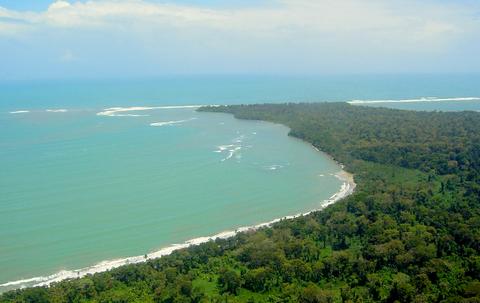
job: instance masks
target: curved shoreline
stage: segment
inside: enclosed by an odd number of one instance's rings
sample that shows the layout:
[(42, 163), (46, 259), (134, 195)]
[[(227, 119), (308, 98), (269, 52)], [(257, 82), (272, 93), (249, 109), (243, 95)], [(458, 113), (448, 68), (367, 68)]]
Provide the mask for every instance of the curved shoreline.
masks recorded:
[[(336, 178), (343, 182), (338, 192), (337, 192), (328, 199), (321, 201), (319, 207), (306, 212), (274, 219), (270, 221), (253, 225), (240, 227), (233, 230), (227, 230), (213, 235), (194, 238), (181, 243), (172, 244), (158, 250), (142, 255), (135, 256), (102, 261), (94, 265), (78, 269), (70, 270), (62, 270), (49, 276), (42, 276), (6, 282), (0, 285), (0, 293), (21, 288), (48, 286), (52, 284), (66, 280), (79, 278), (94, 274), (108, 271), (126, 265), (142, 263), (169, 255), (177, 250), (219, 239), (226, 239), (234, 236), (242, 232), (254, 231), (264, 227), (268, 227), (283, 220), (289, 220), (310, 214), (322, 210), (340, 200), (350, 195), (354, 192), (356, 185), (354, 181), (353, 175), (343, 170), (344, 165), (336, 161), (329, 155), (308, 142), (295, 137), (291, 137), (309, 145), (317, 151), (324, 154), (341, 167), (340, 171), (334, 174)], [(107, 115), (103, 111), (96, 115), (115, 116), (118, 111), (122, 112), (131, 111), (157, 109), (184, 108), (197, 108), (200, 106), (194, 105), (189, 106), (174, 106), (152, 107), (116, 108), (110, 108), (106, 109)], [(273, 123), (284, 126), (286, 126), (280, 123)], [(8, 288), (3, 291), (1, 288)], [(269, 123), (273, 122), (263, 121)]]
[(126, 265), (141, 263), (168, 255), (177, 250), (204, 243), (217, 239), (224, 239), (232, 237), (242, 232), (250, 231), (254, 231), (264, 227), (268, 227), (282, 220), (288, 220), (307, 215), (317, 211), (320, 211), (340, 200), (350, 195), (354, 192), (356, 185), (353, 178), (353, 175), (343, 170), (334, 175), (343, 182), (340, 190), (328, 199), (321, 202), (320, 207), (307, 212), (275, 219), (268, 222), (262, 223), (255, 225), (241, 227), (234, 230), (223, 231), (215, 235), (195, 238), (180, 244), (174, 244), (153, 252), (144, 255), (103, 261), (92, 266), (74, 270), (66, 270), (47, 276), (43, 276), (9, 282), (0, 284), (1, 288), (12, 287), (9, 290), (28, 287), (49, 286), (54, 283), (69, 279), (80, 278), (89, 275), (107, 271)]

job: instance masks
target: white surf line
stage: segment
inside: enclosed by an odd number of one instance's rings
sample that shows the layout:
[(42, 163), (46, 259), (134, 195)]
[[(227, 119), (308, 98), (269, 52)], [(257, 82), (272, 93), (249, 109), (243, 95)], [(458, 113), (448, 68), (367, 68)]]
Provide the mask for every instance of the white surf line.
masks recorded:
[[(244, 148), (248, 148), (252, 146), (242, 146), (243, 140), (245, 139), (245, 135), (240, 135), (235, 138), (231, 140), (232, 144), (226, 145), (221, 145), (216, 147), (219, 148), (213, 152), (217, 153), (221, 153), (228, 152), (227, 156), (219, 161), (224, 162), (236, 156), (237, 159), (241, 158), (241, 154), (238, 153)], [(239, 134), (238, 130), (236, 134)]]
[[(38, 112), (42, 111), (50, 113), (64, 113), (69, 111), (69, 110), (61, 108), (62, 109), (52, 109), (38, 110), (34, 110), (34, 112)], [(11, 111), (8, 113), (12, 114), (16, 114), (29, 113), (33, 112), (30, 110), (19, 110), (15, 111)]]
[(11, 111), (8, 113), (13, 114), (17, 114), (28, 113), (31, 111), (27, 110), (19, 110), (15, 111)]
[(242, 149), (242, 146), (237, 146), (233, 145), (236, 146), (232, 149), (228, 150), (229, 154), (225, 158), (220, 161), (223, 162), (232, 158), (236, 153)]
[(218, 146), (218, 150), (213, 151), (216, 153), (221, 153), (226, 150), (227, 150), (235, 145), (231, 144), (229, 145), (222, 145)]
[(234, 230), (224, 231), (212, 236), (194, 238), (183, 243), (179, 244), (174, 244), (156, 251), (147, 254), (120, 259), (110, 260), (104, 261), (92, 266), (75, 270), (64, 270), (52, 275), (32, 278), (9, 282), (0, 285), (0, 287), (19, 286), (35, 287), (40, 286), (49, 286), (53, 283), (68, 279), (80, 278), (85, 276), (107, 271), (126, 265), (146, 262), (147, 260), (156, 259), (168, 255), (177, 250), (204, 243), (217, 239), (224, 239), (232, 237), (242, 232), (249, 231), (254, 231), (264, 227), (268, 227), (282, 220), (288, 220), (307, 215), (317, 211), (321, 211), (328, 206), (352, 194), (356, 186), (352, 175), (342, 170), (334, 175), (343, 182), (339, 191), (328, 199), (321, 202), (319, 208), (306, 212), (275, 219), (268, 222), (262, 223), (256, 225), (241, 227)]
[(178, 124), (194, 120), (198, 119), (196, 118), (191, 118), (189, 119), (173, 121), (158, 122), (150, 123), (150, 126), (158, 127), (163, 126)]
[(268, 170), (272, 170), (273, 171), (278, 170), (284, 168), (284, 166), (279, 164), (276, 164), (268, 166), (264, 167)]
[(159, 109), (177, 109), (198, 108), (202, 106), (200, 105), (186, 105), (182, 106), (167, 106), (149, 107), (145, 106), (127, 107), (116, 107), (106, 108), (102, 111), (97, 113), (98, 116), (111, 116), (109, 117), (116, 116), (136, 116), (136, 117), (140, 116), (144, 116), (146, 115), (128, 114), (121, 114), (123, 113), (141, 111), (145, 111)]
[(69, 111), (66, 109), (47, 109), (44, 111), (48, 112), (55, 113), (63, 113)]
[(466, 97), (448, 98), (426, 97), (421, 97), (423, 98), (414, 99), (410, 99), (388, 100), (355, 100), (349, 101), (346, 103), (353, 104), (366, 104), (387, 103), (403, 103), (426, 102), (431, 102), (454, 101), (480, 101), (480, 97)]

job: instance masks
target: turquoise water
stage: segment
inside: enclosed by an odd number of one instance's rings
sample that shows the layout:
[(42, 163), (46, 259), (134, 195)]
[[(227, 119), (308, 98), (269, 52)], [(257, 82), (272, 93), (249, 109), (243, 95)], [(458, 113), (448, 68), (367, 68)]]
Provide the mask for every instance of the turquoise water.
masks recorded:
[[(145, 254), (171, 244), (224, 231), (318, 208), (321, 202), (339, 190), (341, 181), (331, 175), (341, 170), (334, 162), (307, 144), (287, 136), (288, 129), (282, 126), (261, 122), (241, 121), (224, 114), (196, 113), (193, 108), (181, 109), (161, 109), (128, 113), (149, 115), (138, 117), (97, 116), (95, 111), (82, 111), (54, 112), (36, 111), (18, 114), (2, 114), (0, 120), (3, 130), (0, 136), (0, 157), (3, 161), (0, 176), (0, 269), (0, 283), (50, 274), (66, 269), (82, 268), (104, 260)], [(155, 127), (150, 123), (179, 122)]]
[[(342, 182), (332, 175), (340, 170), (339, 166), (307, 144), (287, 136), (288, 129), (282, 126), (261, 122), (236, 120), (229, 115), (198, 113), (192, 108), (157, 108), (139, 111), (117, 112), (115, 116), (96, 115), (108, 107), (152, 106), (273, 102), (297, 102), (402, 99), (434, 96), (448, 98), (480, 96), (479, 76), (395, 76), (291, 78), (276, 77), (185, 77), (127, 81), (60, 81), (0, 83), (0, 283), (53, 274), (62, 270), (83, 268), (104, 260), (140, 255), (183, 241), (311, 210), (339, 190)], [(480, 110), (480, 101), (454, 101), (445, 102), (389, 103), (374, 105), (421, 110)], [(21, 286), (0, 287), (0, 291)]]

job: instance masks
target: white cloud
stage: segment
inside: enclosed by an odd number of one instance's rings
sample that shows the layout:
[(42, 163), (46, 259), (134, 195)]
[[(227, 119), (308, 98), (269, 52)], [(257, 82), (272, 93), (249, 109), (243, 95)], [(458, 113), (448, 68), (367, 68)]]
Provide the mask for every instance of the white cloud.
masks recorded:
[[(289, 31), (300, 30), (322, 32), (344, 32), (381, 31), (440, 34), (444, 32), (433, 29), (457, 29), (473, 22), (474, 14), (468, 19), (469, 9), (461, 6), (444, 5), (433, 2), (426, 4), (417, 4), (413, 1), (340, 0), (279, 0), (278, 5), (258, 8), (208, 9), (192, 6), (153, 3), (140, 0), (103, 0), (71, 3), (61, 0), (53, 3), (46, 11), (39, 13), (21, 13), (0, 8), (0, 16), (23, 22), (32, 26), (73, 27), (123, 26), (118, 22), (128, 20), (153, 26), (208, 27), (223, 30), (250, 31)], [(414, 9), (403, 9), (410, 6)]]
[[(302, 65), (326, 66), (333, 62), (360, 61), (368, 57), (371, 62), (376, 58), (394, 58), (405, 53), (422, 55), (447, 54), (461, 44), (466, 45), (465, 39), (480, 35), (479, 4), (465, 4), (431, 0), (420, 1), (408, 0), (278, 0), (270, 5), (256, 7), (226, 8), (210, 8), (135, 0), (98, 0), (69, 2), (61, 0), (54, 3), (45, 11), (36, 13), (14, 11), (0, 8), (0, 43), (3, 36), (15, 37), (26, 42), (34, 36), (49, 37), (60, 51), (70, 47), (67, 43), (78, 43), (77, 48), (83, 49), (92, 44), (92, 36), (102, 34), (112, 40), (110, 44), (128, 48), (137, 46), (137, 56), (149, 55), (153, 58), (182, 57), (184, 61), (191, 60), (192, 64), (201, 65), (202, 56), (230, 58), (258, 65), (271, 57), (275, 60), (284, 60), (284, 64), (297, 65), (296, 59), (304, 57)], [(96, 52), (94, 44), (89, 51)]]

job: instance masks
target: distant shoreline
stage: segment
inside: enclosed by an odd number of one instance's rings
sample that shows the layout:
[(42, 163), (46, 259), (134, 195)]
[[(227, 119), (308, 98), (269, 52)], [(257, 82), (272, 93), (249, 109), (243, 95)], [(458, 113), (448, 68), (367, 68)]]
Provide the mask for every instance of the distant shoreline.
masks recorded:
[(421, 97), (423, 98), (409, 99), (400, 99), (396, 100), (392, 99), (388, 100), (389, 99), (383, 100), (355, 100), (346, 102), (352, 105), (372, 104), (393, 103), (407, 103), (430, 102), (444, 102), (467, 101), (480, 101), (480, 97), (460, 97), (448, 98), (426, 97)]

